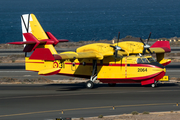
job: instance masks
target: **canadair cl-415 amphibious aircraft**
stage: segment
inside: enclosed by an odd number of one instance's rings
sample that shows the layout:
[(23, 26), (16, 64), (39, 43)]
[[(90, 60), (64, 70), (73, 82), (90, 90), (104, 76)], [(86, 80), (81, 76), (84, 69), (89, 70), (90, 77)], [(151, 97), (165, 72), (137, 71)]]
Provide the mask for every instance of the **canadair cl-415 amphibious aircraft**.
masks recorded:
[[(111, 86), (113, 86), (117, 83), (141, 83), (141, 85), (146, 85), (151, 84), (154, 88), (158, 81), (165, 75), (166, 71), (165, 66), (172, 61), (169, 59), (164, 59), (164, 54), (171, 51), (170, 45), (168, 41), (159, 41), (155, 42), (152, 46), (148, 45), (148, 42), (151, 34), (150, 34), (146, 44), (141, 38), (140, 42), (132, 41), (128, 41), (118, 42), (114, 44), (102, 43), (98, 43), (90, 44), (77, 48), (75, 52), (63, 52), (58, 54), (54, 47), (59, 42), (67, 42), (68, 40), (61, 39), (61, 40), (56, 39), (50, 32), (45, 32), (39, 23), (37, 19), (34, 14), (25, 14), (21, 17), (23, 37), (23, 41), (19, 42), (11, 42), (8, 44), (16, 44), (18, 45), (25, 44), (24, 50), (25, 54), (25, 69), (29, 71), (36, 71), (40, 75), (56, 75), (54, 74), (63, 75), (81, 77), (87, 78), (91, 79), (86, 83), (87, 88), (93, 88), (94, 82), (96, 79), (103, 83), (107, 83)], [(153, 54), (156, 53), (156, 60), (150, 55), (145, 57), (145, 54)], [(118, 37), (119, 40), (119, 34)]]

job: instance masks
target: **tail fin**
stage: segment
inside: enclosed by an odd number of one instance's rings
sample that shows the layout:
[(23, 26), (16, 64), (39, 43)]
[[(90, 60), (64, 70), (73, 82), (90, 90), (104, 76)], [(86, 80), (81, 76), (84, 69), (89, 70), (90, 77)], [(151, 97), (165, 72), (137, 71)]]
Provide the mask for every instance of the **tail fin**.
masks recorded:
[(44, 75), (50, 75), (59, 73), (60, 70), (61, 69), (57, 67), (58, 65), (59, 64), (55, 61), (54, 54), (57, 54), (57, 52), (54, 47), (54, 46), (60, 42), (68, 42), (68, 40), (63, 39), (59, 40), (55, 37), (49, 32), (45, 32), (38, 21), (34, 14), (25, 14), (21, 16), (22, 29), (23, 41), (17, 42), (11, 42), (8, 44), (13, 44), (20, 45), (25, 44), (24, 50), (22, 51), (26, 52), (25, 57), (25, 69), (31, 71), (39, 71), (39, 73), (37, 74)]
[(34, 14), (25, 14), (21, 16), (22, 31), (23, 37), (23, 41), (19, 42), (11, 42), (8, 44), (18, 44), (16, 45), (26, 44), (25, 47), (23, 51), (26, 52), (32, 52), (37, 46), (42, 45), (40, 48), (48, 48), (52, 54), (57, 54), (57, 53), (53, 46), (54, 46), (60, 42), (68, 42), (68, 40), (64, 39), (59, 40), (55, 37), (49, 32), (45, 32), (38, 21)]
[(21, 16), (22, 31), (23, 35), (23, 41), (29, 41), (24, 37), (24, 33), (30, 33), (39, 40), (48, 39), (49, 39), (45, 32), (38, 21), (34, 14), (25, 14)]

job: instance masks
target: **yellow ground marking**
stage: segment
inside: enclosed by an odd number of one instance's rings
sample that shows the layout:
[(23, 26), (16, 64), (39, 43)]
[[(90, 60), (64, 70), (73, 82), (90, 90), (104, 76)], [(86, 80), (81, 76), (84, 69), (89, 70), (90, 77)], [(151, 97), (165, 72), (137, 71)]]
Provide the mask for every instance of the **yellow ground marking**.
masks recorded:
[[(21, 113), (14, 114), (0, 115), (0, 117), (8, 117), (13, 116), (28, 115), (33, 114), (44, 113), (57, 112), (64, 111), (62, 112), (66, 111), (70, 111), (83, 110), (97, 109), (108, 108), (112, 108), (112, 106), (101, 106), (99, 107), (92, 107), (82, 108), (78, 108), (66, 109), (56, 110), (42, 111), (33, 112)], [(148, 106), (163, 105), (174, 105), (172, 104), (176, 105), (176, 103), (155, 103), (153, 104), (142, 104), (128, 105), (122, 105), (114, 106), (115, 108), (126, 107), (135, 107), (144, 106)]]

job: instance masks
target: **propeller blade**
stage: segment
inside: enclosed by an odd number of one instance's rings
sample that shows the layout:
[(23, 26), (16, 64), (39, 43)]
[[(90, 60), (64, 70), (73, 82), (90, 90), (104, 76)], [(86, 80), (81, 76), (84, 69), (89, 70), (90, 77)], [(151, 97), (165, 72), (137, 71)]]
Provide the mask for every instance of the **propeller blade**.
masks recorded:
[(118, 44), (120, 36), (120, 32), (118, 32), (118, 34), (117, 45), (118, 47)]
[(144, 55), (146, 53), (146, 49), (144, 49), (142, 55)]
[(114, 53), (115, 55), (115, 64), (116, 62), (117, 54), (117, 50), (116, 49)]
[(152, 53), (150, 49), (148, 47), (147, 51), (148, 50), (151, 55), (152, 55)]
[(151, 31), (150, 33), (147, 41), (147, 45), (151, 36)]
[(140, 41), (145, 45), (144, 41), (140, 38)]

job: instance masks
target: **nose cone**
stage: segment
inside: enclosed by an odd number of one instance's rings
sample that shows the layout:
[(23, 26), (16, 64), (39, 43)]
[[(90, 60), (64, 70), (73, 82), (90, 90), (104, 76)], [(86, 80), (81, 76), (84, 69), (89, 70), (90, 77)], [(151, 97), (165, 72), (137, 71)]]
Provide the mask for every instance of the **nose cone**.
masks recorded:
[(159, 68), (155, 67), (157, 68), (153, 69), (153, 71), (158, 72), (166, 72), (166, 68), (161, 68), (157, 67)]
[(166, 72), (166, 68), (162, 69), (165, 71), (163, 72)]
[(166, 68), (160, 68), (158, 69), (159, 73), (158, 74), (154, 79), (157, 81), (164, 77), (164, 76), (166, 72)]

